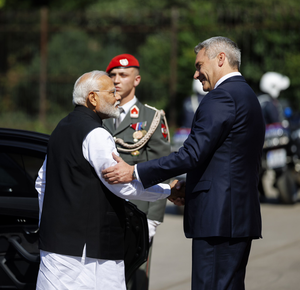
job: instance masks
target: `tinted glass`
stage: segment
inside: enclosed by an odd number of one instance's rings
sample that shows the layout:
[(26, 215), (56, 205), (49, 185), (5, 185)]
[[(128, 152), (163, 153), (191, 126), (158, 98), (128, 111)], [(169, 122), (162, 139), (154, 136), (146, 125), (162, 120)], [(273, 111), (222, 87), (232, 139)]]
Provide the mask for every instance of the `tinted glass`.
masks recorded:
[(9, 151), (5, 151), (2, 147), (0, 154), (0, 196), (15, 197), (38, 197), (34, 187), (35, 185), (35, 181), (39, 168), (42, 166), (43, 160), (40, 156), (38, 158), (35, 153), (30, 151), (23, 151), (22, 149), (18, 148), (15, 149), (16, 152), (10, 148)]

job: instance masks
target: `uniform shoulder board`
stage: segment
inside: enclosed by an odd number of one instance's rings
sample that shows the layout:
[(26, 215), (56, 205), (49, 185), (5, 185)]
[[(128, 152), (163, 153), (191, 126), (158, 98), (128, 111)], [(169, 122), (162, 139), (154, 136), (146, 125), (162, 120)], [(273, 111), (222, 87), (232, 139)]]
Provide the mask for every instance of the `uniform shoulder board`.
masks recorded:
[(150, 106), (146, 104), (145, 105), (146, 107), (151, 109), (155, 111), (160, 111), (161, 115), (164, 116), (165, 116), (165, 114), (164, 110), (159, 110), (154, 107)]
[(156, 111), (157, 111), (159, 110), (154, 107), (150, 106), (146, 104), (145, 105), (146, 107)]

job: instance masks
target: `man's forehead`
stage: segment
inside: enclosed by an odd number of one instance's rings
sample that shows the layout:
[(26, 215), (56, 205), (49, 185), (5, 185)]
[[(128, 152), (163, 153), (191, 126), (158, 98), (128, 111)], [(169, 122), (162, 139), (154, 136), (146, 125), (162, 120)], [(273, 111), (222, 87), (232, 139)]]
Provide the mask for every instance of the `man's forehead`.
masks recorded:
[(206, 58), (207, 58), (207, 55), (205, 54), (205, 50), (204, 48), (202, 49), (198, 52), (196, 56), (195, 65), (197, 66), (198, 63), (201, 62)]
[(119, 73), (125, 73), (129, 74), (133, 72), (135, 68), (131, 67), (127, 68), (123, 68), (122, 67), (118, 68), (115, 68), (110, 71), (110, 74)]

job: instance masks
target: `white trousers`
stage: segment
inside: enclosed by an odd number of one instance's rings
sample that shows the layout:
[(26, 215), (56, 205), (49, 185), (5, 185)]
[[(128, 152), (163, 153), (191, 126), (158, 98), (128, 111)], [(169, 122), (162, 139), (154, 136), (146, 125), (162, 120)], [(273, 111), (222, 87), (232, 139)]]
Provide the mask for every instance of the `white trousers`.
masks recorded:
[(125, 277), (125, 269), (123, 260), (113, 261), (115, 260), (104, 260), (85, 257), (85, 249), (82, 257), (76, 257), (57, 254), (40, 250), (41, 259), (36, 288), (38, 290), (75, 290), (79, 289), (92, 290), (126, 290)]

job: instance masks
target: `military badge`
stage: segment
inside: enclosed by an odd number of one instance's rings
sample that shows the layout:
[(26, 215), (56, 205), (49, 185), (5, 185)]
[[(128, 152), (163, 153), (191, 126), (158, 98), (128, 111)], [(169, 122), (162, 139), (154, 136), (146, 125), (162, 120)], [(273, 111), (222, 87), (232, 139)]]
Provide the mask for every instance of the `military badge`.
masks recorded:
[(130, 127), (137, 131), (145, 128), (147, 124), (147, 121), (143, 121), (145, 122), (140, 122), (133, 124), (130, 125)]
[(164, 138), (166, 138), (168, 135), (168, 131), (165, 125), (166, 124), (161, 124), (161, 131)]
[(130, 117), (133, 118), (138, 118), (139, 116), (139, 109), (135, 104), (130, 110)]
[(129, 63), (127, 59), (126, 58), (124, 59), (120, 59), (119, 61), (122, 66), (127, 66)]
[(130, 155), (135, 156), (137, 156), (141, 153), (137, 150), (130, 153), (132, 154)]
[(135, 143), (136, 142), (144, 136), (142, 132), (143, 131), (136, 131), (133, 133), (133, 138)]
[(133, 124), (132, 124), (129, 126), (135, 130), (135, 132), (133, 134), (133, 141), (136, 142), (146, 135), (147, 131), (143, 129), (146, 127), (147, 123), (147, 121), (143, 121), (145, 122), (140, 122)]

